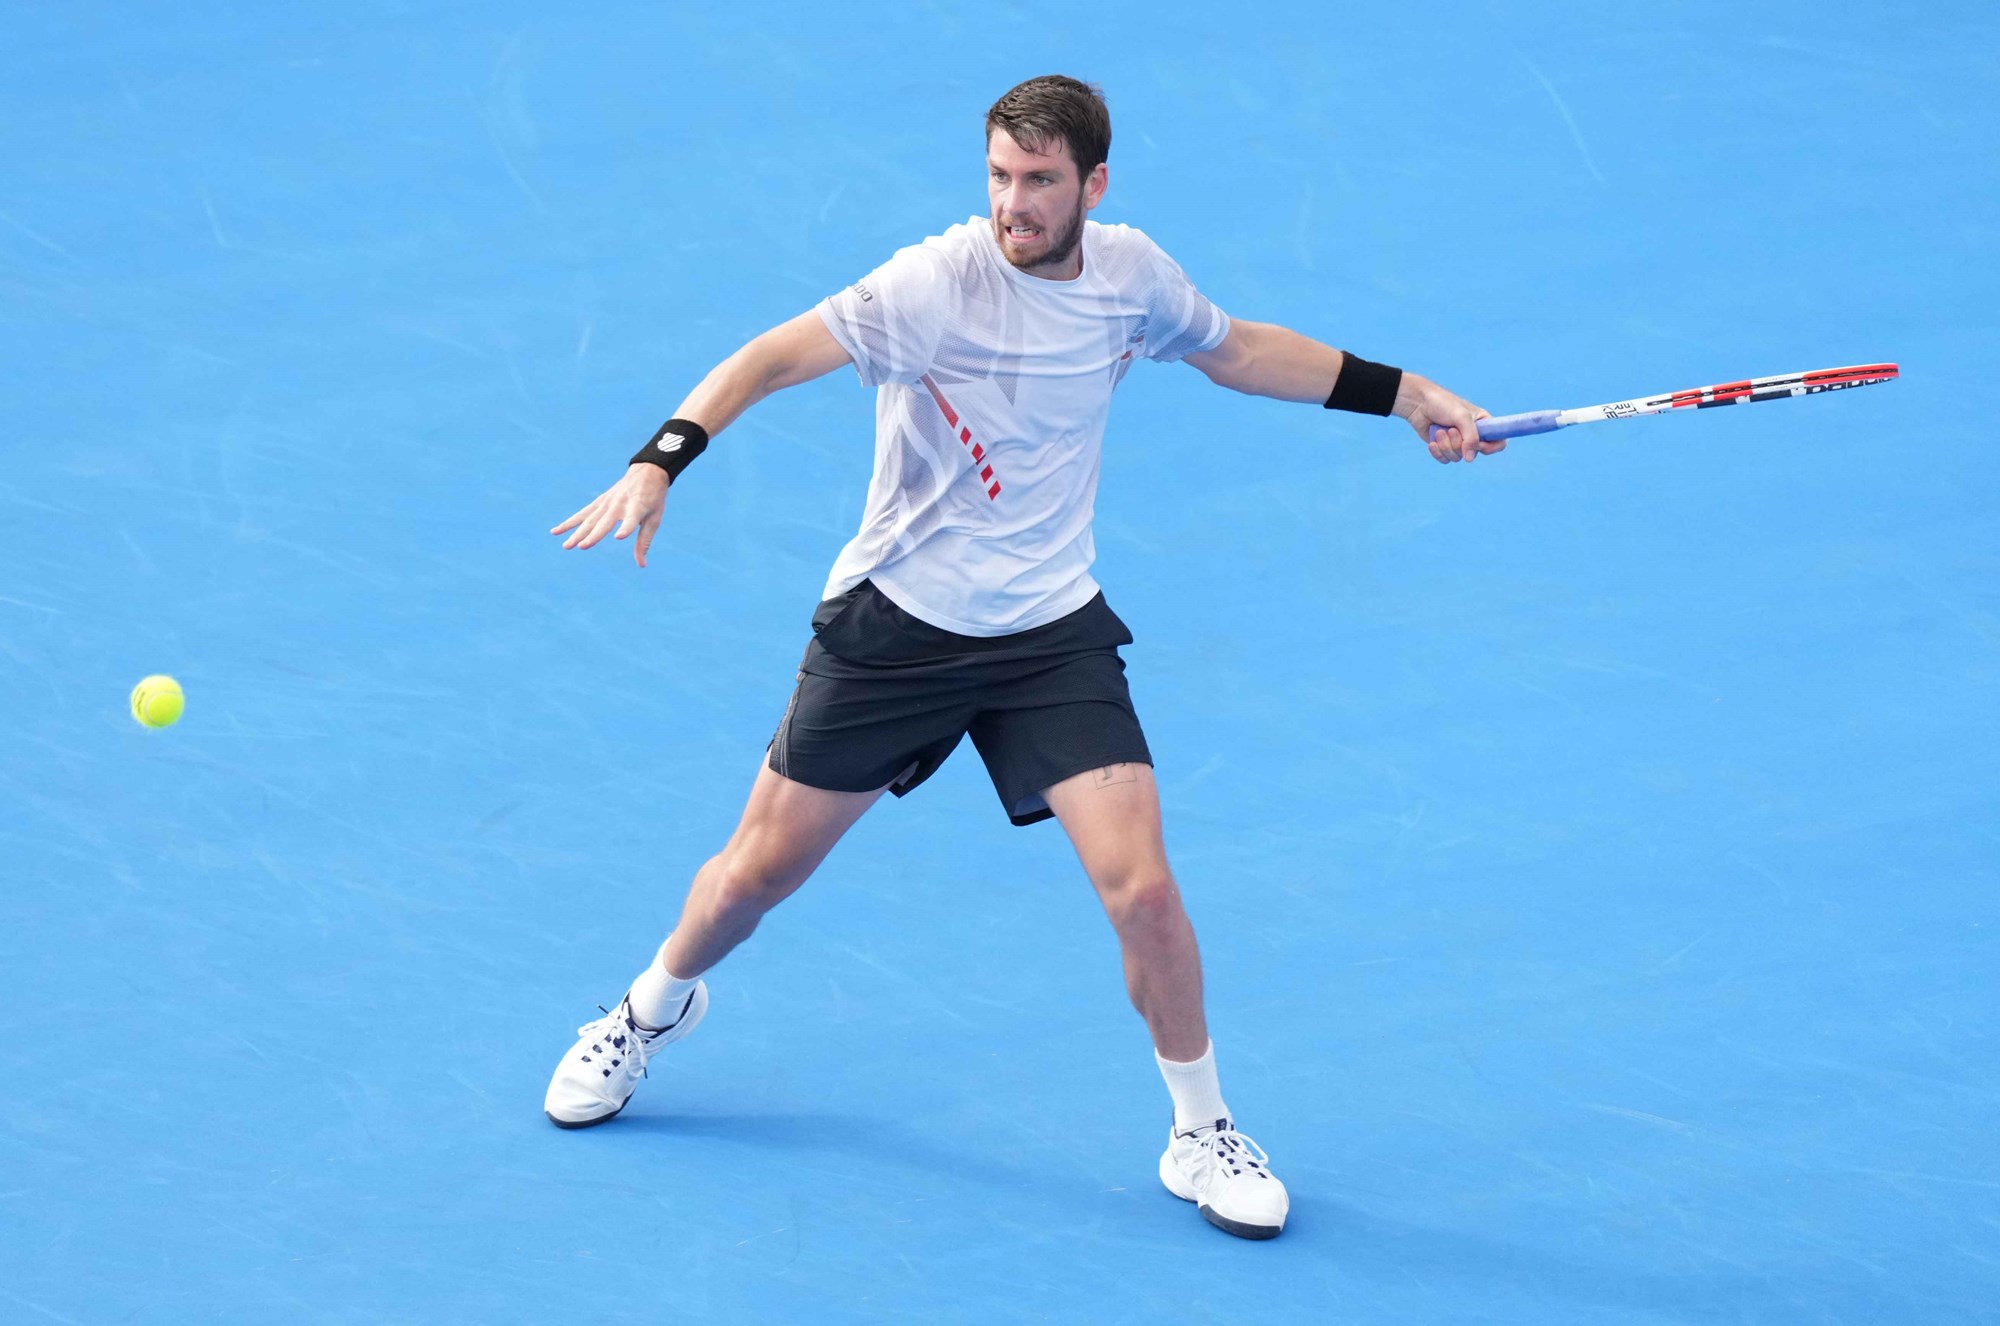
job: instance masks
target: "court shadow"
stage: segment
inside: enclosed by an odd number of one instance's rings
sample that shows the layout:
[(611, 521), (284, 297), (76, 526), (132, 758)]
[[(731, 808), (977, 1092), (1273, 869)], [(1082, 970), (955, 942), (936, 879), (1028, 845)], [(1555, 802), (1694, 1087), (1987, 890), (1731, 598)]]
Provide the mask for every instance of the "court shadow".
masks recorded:
[(885, 1157), (944, 1178), (970, 1179), (1011, 1188), (1050, 1187), (1050, 1177), (1029, 1168), (994, 1163), (991, 1156), (941, 1146), (937, 1139), (880, 1116), (768, 1112), (625, 1115), (609, 1126), (670, 1138), (702, 1138), (764, 1149), (819, 1153), (829, 1158), (848, 1158), (879, 1166)]

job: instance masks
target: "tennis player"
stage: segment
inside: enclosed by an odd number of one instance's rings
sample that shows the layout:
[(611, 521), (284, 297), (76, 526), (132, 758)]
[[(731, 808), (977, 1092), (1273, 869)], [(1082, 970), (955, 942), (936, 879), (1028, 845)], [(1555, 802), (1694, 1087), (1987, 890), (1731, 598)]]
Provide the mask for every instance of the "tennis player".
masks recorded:
[(1289, 1213), (1286, 1189), (1224, 1103), (1205, 1017), (1199, 951), (1165, 852), (1151, 754), (1130, 698), (1118, 649), (1134, 639), (1092, 580), (1092, 518), (1104, 429), (1113, 391), (1136, 360), (1185, 361), (1235, 391), (1406, 420), (1439, 462), (1467, 461), (1505, 445), (1477, 440), (1478, 409), (1417, 375), (1363, 360), (1281, 327), (1227, 318), (1141, 230), (1086, 220), (1106, 194), (1111, 121), (1099, 91), (1071, 78), (1048, 75), (1015, 86), (986, 115), (988, 210), (894, 256), (860, 281), (748, 343), (710, 373), (607, 491), (552, 530), (572, 549), (630, 537), (643, 568), (671, 484), (712, 439), (761, 398), (851, 364), (876, 395), (876, 460), (860, 530), (834, 563), (789, 702), (733, 836), (696, 874), (677, 925), (612, 1013), (584, 1026), (557, 1068), (544, 1103), (549, 1119), (567, 1129), (604, 1123), (622, 1111), (650, 1060), (699, 1025), (709, 1004), (704, 976), (810, 876), (847, 829), (883, 794), (913, 792), (969, 734), (1014, 825), (1058, 819), (1119, 936), (1129, 996), (1146, 1023), (1173, 1103), (1173, 1127), (1158, 1169), (1164, 1185), (1220, 1228), (1248, 1239), (1277, 1236)]

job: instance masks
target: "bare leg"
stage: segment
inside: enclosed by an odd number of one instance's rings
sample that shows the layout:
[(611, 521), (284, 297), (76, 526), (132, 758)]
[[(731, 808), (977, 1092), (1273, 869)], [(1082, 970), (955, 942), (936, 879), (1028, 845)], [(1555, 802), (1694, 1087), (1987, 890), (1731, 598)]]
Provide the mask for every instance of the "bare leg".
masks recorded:
[(1045, 798), (1069, 836), (1119, 938), (1130, 1000), (1148, 1024), (1157, 1054), (1170, 1061), (1191, 1062), (1201, 1058), (1210, 1044), (1203, 1009), (1202, 977), (1197, 942), (1166, 859), (1154, 771), (1144, 764), (1120, 764), (1074, 776), (1046, 790)]
[(838, 840), (886, 789), (861, 794), (815, 789), (784, 778), (765, 766), (760, 769), (740, 822), (725, 847), (697, 871), (680, 919), (664, 951), (665, 966), (675, 977), (692, 978), (710, 969), (754, 931), (766, 912), (797, 890), (820, 864)]

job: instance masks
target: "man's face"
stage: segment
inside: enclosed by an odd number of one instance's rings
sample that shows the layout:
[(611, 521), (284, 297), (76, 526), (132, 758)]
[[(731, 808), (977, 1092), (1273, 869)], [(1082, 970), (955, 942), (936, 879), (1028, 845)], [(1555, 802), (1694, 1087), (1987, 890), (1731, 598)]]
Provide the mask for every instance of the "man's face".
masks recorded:
[(1048, 279), (1072, 279), (1081, 272), (1080, 244), (1084, 217), (1101, 199), (1108, 179), (1105, 165), (1100, 163), (1087, 179), (1081, 179), (1064, 143), (1051, 141), (1042, 152), (1026, 149), (1005, 132), (996, 130), (989, 139), (988, 158), (990, 214), (995, 237), (1006, 260), (1027, 273)]

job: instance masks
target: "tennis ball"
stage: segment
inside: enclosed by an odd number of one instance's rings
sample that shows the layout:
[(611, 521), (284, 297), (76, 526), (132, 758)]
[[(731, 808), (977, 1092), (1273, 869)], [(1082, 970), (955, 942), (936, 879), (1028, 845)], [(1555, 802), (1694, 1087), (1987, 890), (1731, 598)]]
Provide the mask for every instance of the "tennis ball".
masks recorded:
[(141, 680), (132, 691), (130, 701), (131, 712), (136, 721), (147, 727), (162, 728), (172, 725), (181, 718), (185, 705), (184, 694), (180, 685), (173, 677), (162, 675), (152, 675)]

